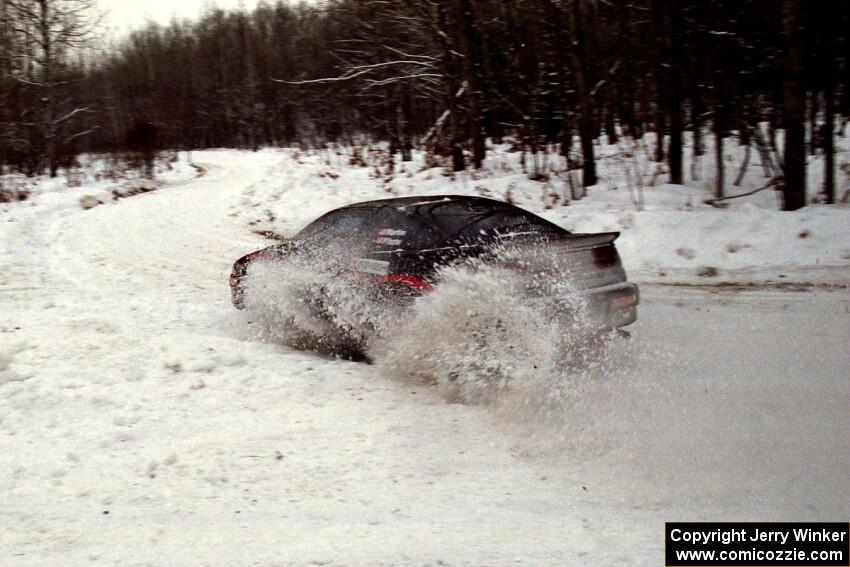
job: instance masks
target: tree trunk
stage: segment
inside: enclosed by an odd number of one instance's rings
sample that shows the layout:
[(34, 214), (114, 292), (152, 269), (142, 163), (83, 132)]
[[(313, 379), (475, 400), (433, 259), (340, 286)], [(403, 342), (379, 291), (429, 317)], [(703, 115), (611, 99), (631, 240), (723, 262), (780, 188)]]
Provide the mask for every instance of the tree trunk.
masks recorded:
[(442, 49), (441, 57), (444, 75), (444, 96), (448, 112), (450, 145), (453, 171), (461, 171), (465, 169), (465, 160), (462, 147), (458, 98), (460, 91), (457, 66), (454, 61), (455, 53), (449, 34), (449, 20), (445, 4), (441, 3), (433, 3), (437, 27), (437, 36)]
[(698, 94), (697, 89), (695, 86), (692, 91), (691, 118), (691, 122), (693, 137), (693, 145), (691, 161), (691, 180), (698, 180), (700, 176), (699, 173), (701, 157), (704, 155), (704, 148), (702, 132), (702, 123), (701, 119), (702, 111), (702, 102)]
[(750, 120), (749, 109), (743, 109), (741, 117), (739, 121), (739, 145), (745, 147), (749, 147), (751, 140), (750, 126), (749, 128)]
[(665, 161), (665, 156), (664, 139), (666, 132), (666, 128), (665, 124), (666, 120), (666, 114), (659, 108), (656, 114), (656, 148), (655, 161), (660, 163)]
[(682, 162), (683, 148), (683, 123), (680, 108), (671, 109), (670, 145), (669, 150), (670, 184), (683, 184), (683, 166)]
[(823, 129), (824, 172), (824, 182), (823, 189), (826, 203), (831, 204), (835, 202), (835, 169), (834, 130), (835, 116), (834, 83), (831, 74), (833, 70), (829, 70), (826, 75), (826, 83), (824, 89), (825, 122)]
[(495, 144), (501, 144), (503, 140), (503, 128), (499, 119), (498, 106), (496, 100), (496, 94), (497, 88), (495, 84), (492, 61), (492, 54), (490, 42), (487, 32), (480, 34), (481, 44), (481, 59), (483, 67), (484, 79), (484, 98), (486, 102), (486, 112), (489, 135)]
[(630, 16), (627, 9), (632, 5), (626, 0), (620, 0), (618, 6), (618, 22), (619, 40), (624, 47), (622, 51), (623, 61), (618, 90), (620, 104), (619, 108), (621, 124), (626, 126), (626, 134), (634, 138), (638, 137), (638, 130), (635, 117), (635, 104), (633, 77), (634, 59), (634, 51), (631, 47)]
[(474, 5), (472, 0), (461, 0), (461, 17), (463, 26), (465, 47), (464, 67), (467, 83), (467, 100), (472, 142), (473, 164), (476, 169), (480, 169), (486, 156), (486, 151), (484, 127), (484, 118), (481, 111), (481, 72), (480, 41), (475, 24)]
[(751, 155), (751, 146), (749, 144), (745, 146), (745, 153), (744, 158), (739, 171), (738, 175), (733, 183), (734, 186), (740, 186), (745, 176), (748, 169)]
[(802, 80), (803, 74), (803, 48), (801, 22), (802, 0), (782, 0), (782, 27), (785, 50), (784, 55), (783, 110), (783, 119), (785, 130), (785, 140), (783, 166), (784, 172), (783, 197), (783, 209), (789, 211), (796, 210), (805, 206), (806, 202), (805, 123), (805, 92)]
[[(683, 97), (683, 79), (682, 75), (683, 63), (680, 33), (681, 29), (678, 6), (671, 6), (660, 0), (653, 0), (653, 11), (656, 22), (657, 37), (656, 44), (658, 53), (656, 67), (659, 110), (667, 113), (666, 123), (669, 124), (669, 146), (667, 154), (667, 160), (670, 172), (670, 183), (681, 184), (683, 180), (682, 165), (683, 143), (682, 138), (684, 125), (682, 113)], [(663, 158), (660, 147), (657, 157), (659, 162)]]
[(580, 110), (579, 129), (583, 161), (583, 185), (587, 187), (597, 184), (597, 178), (594, 153), (594, 145), (595, 133), (593, 109), (588, 85), (584, 51), (583, 30), (579, 0), (572, 0), (569, 6), (568, 20), (573, 43), (570, 50), (570, 57), (572, 64)]
[(54, 122), (53, 76), (53, 57), (52, 32), (50, 22), (50, 5), (48, 0), (38, 0), (39, 10), (39, 42), (43, 51), (42, 70), (42, 81), (45, 91), (42, 97), (43, 110), (42, 119), (42, 133), (45, 155), (49, 172), (51, 177), (56, 177), (58, 169), (58, 160), (56, 142), (56, 126)]
[(816, 155), (818, 144), (818, 135), (817, 122), (819, 94), (816, 88), (812, 90), (809, 96), (809, 119), (808, 117), (809, 125), (808, 131), (809, 135), (808, 152), (812, 156)]
[[(618, 140), (618, 136), (616, 130), (616, 126), (614, 118), (613, 100), (610, 100), (605, 112), (605, 130), (608, 144), (617, 144)], [(613, 86), (607, 86), (609, 92), (612, 92)]]
[[(779, 119), (777, 107), (779, 105), (774, 105), (774, 107), (771, 111), (769, 117), (767, 139), (771, 151), (778, 156), (780, 155), (780, 150), (777, 141), (777, 132), (779, 128)], [(781, 101), (781, 96), (776, 98)]]
[(723, 142), (724, 127), (720, 109), (717, 109), (716, 114), (714, 127), (715, 133), (715, 151), (716, 173), (716, 182), (715, 197), (720, 198), (724, 197), (724, 153)]
[(412, 157), (412, 140), (413, 136), (412, 131), (412, 104), (409, 86), (404, 85), (400, 113), (401, 111), (401, 118), (403, 122), (401, 148), (402, 155), (401, 156), (402, 161), (411, 161)]
[(594, 140), (591, 133), (587, 129), (587, 125), (583, 125), (580, 134), (580, 140), (583, 158), (583, 186), (586, 187), (594, 185), (598, 182), (594, 157)]

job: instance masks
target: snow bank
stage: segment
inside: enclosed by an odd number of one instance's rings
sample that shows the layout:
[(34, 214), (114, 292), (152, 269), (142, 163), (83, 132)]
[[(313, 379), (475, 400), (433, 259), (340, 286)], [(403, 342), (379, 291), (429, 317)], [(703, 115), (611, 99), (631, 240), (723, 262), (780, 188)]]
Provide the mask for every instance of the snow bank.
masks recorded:
[(31, 208), (41, 204), (62, 208), (72, 206), (89, 209), (99, 205), (147, 192), (163, 187), (183, 183), (197, 176), (199, 171), (189, 160), (188, 153), (178, 153), (173, 158), (157, 160), (155, 167), (155, 181), (141, 178), (138, 172), (125, 169), (113, 163), (110, 157), (93, 154), (80, 156), (78, 167), (62, 171), (55, 179), (45, 175), (28, 178), (18, 174), (0, 175), (0, 188), (7, 198), (0, 195), (0, 214), (13, 213), (22, 206)]

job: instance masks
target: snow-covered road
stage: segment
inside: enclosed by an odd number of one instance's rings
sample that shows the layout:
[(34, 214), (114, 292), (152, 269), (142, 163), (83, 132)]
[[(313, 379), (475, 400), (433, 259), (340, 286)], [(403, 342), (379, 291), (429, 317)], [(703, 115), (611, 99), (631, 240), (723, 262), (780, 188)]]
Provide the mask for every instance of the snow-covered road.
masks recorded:
[(227, 277), (232, 259), (262, 243), (237, 217), (240, 195), (283, 171), (279, 152), (204, 152), (205, 177), (86, 211), (44, 197), (39, 205), (0, 216), (0, 552), (2, 565), (471, 565), (660, 564), (664, 520), (846, 520), (850, 495), (850, 390), (848, 359), (850, 299), (845, 291), (708, 291), (648, 285), (632, 341), (615, 346), (614, 365), (600, 377), (579, 383), (555, 413), (506, 399), (482, 404), (454, 404), (433, 387), (380, 373), (373, 366), (339, 361), (247, 339), (229, 305)]

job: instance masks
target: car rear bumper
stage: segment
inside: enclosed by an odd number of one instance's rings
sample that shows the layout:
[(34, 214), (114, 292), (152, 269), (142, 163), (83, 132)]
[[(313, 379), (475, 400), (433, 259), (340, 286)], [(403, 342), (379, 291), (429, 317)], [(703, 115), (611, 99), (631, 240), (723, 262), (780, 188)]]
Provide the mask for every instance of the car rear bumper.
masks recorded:
[(238, 309), (244, 309), (244, 289), (242, 281), (242, 277), (244, 274), (244, 268), (241, 268), (238, 264), (233, 267), (229, 280), (231, 295), (231, 303)]
[(637, 306), (639, 302), (639, 291), (638, 286), (630, 282), (622, 282), (611, 285), (590, 289), (585, 292), (587, 296), (590, 309), (593, 317), (605, 327), (615, 328), (627, 326), (636, 321), (637, 317)]

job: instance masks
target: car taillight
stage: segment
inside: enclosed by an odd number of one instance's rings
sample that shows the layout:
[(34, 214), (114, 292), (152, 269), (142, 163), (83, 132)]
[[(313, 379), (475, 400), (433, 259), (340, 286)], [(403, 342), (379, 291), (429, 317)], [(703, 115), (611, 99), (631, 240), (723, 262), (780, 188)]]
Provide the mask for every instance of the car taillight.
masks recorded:
[(430, 292), (433, 288), (431, 284), (422, 278), (407, 274), (393, 274), (381, 277), (381, 281), (385, 283), (400, 284), (422, 292)]
[(607, 246), (599, 247), (592, 250), (594, 261), (594, 265), (599, 268), (605, 268), (617, 265), (619, 262), (619, 256), (614, 246), (609, 245)]
[(249, 263), (261, 260), (271, 259), (273, 256), (270, 250), (265, 249), (254, 252), (250, 254), (245, 257), (246, 263)]
[(629, 294), (618, 297), (611, 300), (611, 304), (616, 307), (625, 307), (635, 305), (637, 304), (637, 296), (634, 294)]
[(271, 260), (275, 257), (272, 251), (268, 249), (263, 249), (249, 254), (238, 260), (233, 266), (230, 277), (230, 286), (233, 287), (239, 285), (241, 279), (246, 273), (248, 266), (257, 261)]

